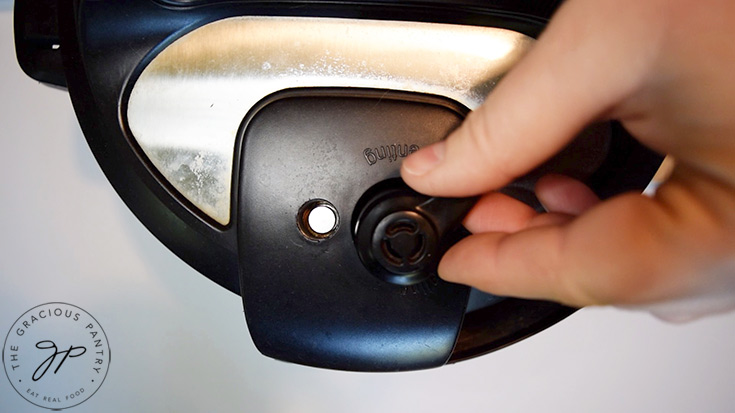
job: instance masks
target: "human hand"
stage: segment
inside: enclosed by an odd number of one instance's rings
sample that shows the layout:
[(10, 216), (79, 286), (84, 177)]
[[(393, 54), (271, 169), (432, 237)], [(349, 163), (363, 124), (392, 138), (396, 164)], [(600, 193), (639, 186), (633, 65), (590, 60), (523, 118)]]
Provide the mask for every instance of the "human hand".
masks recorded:
[[(471, 114), (462, 126), (447, 139), (409, 156), (402, 165), (402, 178), (417, 191), (436, 196), (466, 196), (486, 194), (468, 216), (464, 225), (475, 234), (456, 244), (443, 258), (438, 269), (441, 277), (499, 295), (552, 300), (574, 306), (603, 305), (654, 305), (664, 317), (679, 318), (735, 308), (735, 23), (735, 3), (730, 0), (569, 0), (562, 6), (529, 54), (501, 81), (482, 107)], [(516, 200), (494, 191), (556, 154), (588, 124), (603, 119), (618, 119), (642, 144), (677, 159), (672, 173), (652, 198), (639, 194), (626, 194), (601, 202), (582, 183), (559, 176), (547, 176), (537, 183), (536, 194), (549, 213), (540, 214)], [(666, 303), (673, 301), (696, 302), (695, 307), (667, 309)]]

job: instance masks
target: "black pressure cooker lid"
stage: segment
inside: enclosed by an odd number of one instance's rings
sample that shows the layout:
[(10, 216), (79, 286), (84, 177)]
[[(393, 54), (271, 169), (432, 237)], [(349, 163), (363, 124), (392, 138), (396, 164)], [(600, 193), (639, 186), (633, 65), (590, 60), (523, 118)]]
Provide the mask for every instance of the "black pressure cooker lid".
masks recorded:
[[(484, 354), (529, 336), (568, 316), (575, 310), (553, 303), (493, 296), (439, 279), (435, 270), (442, 253), (467, 234), (460, 222), (475, 200), (431, 198), (411, 191), (398, 177), (401, 158), (448, 135), (531, 46), (559, 2), (479, 1), (168, 1), (134, 0), (119, 2), (34, 0), (15, 2), (16, 51), (21, 67), (32, 78), (68, 89), (84, 133), (97, 160), (122, 199), (148, 229), (183, 260), (216, 283), (242, 296), (248, 327), (258, 349), (268, 356), (305, 365), (360, 371), (395, 371), (434, 367)], [(502, 190), (540, 210), (532, 189), (537, 178), (550, 171), (585, 180), (601, 198), (646, 187), (662, 158), (639, 145), (618, 123), (609, 122), (590, 126), (575, 141), (546, 163)]]

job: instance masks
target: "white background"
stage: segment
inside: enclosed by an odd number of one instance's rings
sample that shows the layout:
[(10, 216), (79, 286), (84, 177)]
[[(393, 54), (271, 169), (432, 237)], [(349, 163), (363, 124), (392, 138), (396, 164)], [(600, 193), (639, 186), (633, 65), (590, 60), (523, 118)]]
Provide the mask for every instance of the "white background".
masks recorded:
[[(533, 411), (593, 412), (728, 412), (735, 411), (735, 314), (713, 317), (684, 325), (665, 324), (649, 315), (608, 308), (585, 309), (543, 333), (508, 348), (474, 360), (429, 371), (394, 374), (362, 374), (327, 371), (283, 363), (263, 357), (253, 347), (244, 322), (240, 299), (189, 268), (149, 234), (120, 201), (96, 164), (77, 125), (67, 93), (37, 84), (22, 73), (14, 58), (10, 1), (0, 1), (0, 332), (2, 339), (18, 316), (37, 304), (59, 300), (85, 308), (104, 326), (113, 352), (109, 373), (99, 392), (71, 412), (423, 412)], [(0, 412), (45, 412), (25, 401), (13, 390), (4, 374), (0, 374)]]

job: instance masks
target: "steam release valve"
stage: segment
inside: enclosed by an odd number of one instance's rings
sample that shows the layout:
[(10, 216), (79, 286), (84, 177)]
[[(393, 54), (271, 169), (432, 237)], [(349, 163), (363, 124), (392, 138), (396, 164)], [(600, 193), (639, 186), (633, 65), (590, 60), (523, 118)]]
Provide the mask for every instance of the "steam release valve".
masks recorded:
[(460, 225), (463, 218), (475, 202), (476, 198), (453, 199), (428, 197), (411, 190), (399, 179), (383, 181), (367, 191), (358, 204), (354, 228), (355, 246), (364, 265), (376, 276), (388, 282), (400, 285), (410, 285), (420, 283), (435, 275), (439, 259), (448, 248), (467, 233)]

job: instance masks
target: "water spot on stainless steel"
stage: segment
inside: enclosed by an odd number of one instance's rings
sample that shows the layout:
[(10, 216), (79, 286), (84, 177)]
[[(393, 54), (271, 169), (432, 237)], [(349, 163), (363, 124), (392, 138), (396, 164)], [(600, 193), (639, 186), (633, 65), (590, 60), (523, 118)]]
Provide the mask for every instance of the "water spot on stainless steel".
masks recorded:
[(207, 153), (202, 151), (185, 151), (162, 147), (151, 150), (149, 156), (161, 171), (180, 192), (187, 194), (190, 201), (202, 209), (205, 213), (215, 215), (221, 214), (230, 206), (223, 203), (226, 188), (218, 178), (228, 170), (221, 158), (211, 156)]

